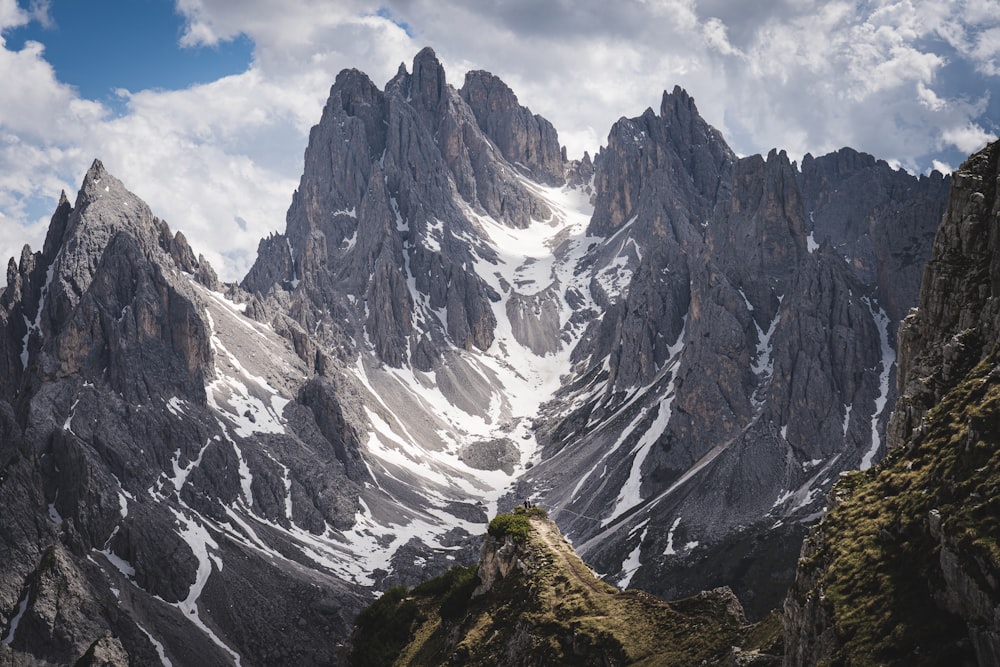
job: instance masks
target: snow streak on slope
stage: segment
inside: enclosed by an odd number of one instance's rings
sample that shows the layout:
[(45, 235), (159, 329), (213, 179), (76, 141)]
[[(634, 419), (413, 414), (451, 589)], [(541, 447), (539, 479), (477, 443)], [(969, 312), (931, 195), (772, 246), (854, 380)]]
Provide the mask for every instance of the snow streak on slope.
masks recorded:
[(29, 344), (32, 333), (41, 333), (40, 324), (40, 320), (51, 284), (55, 264), (54, 262), (49, 265), (47, 270), (45, 283), (40, 291), (39, 302), (34, 321), (30, 321), (24, 316), (24, 322), (27, 329), (22, 340), (22, 350), (20, 356), (22, 368), (27, 368), (30, 353)]
[(875, 409), (872, 414), (871, 437), (871, 447), (865, 454), (860, 464), (860, 470), (866, 470), (872, 466), (875, 457), (881, 444), (881, 439), (878, 433), (878, 425), (883, 412), (886, 406), (889, 392), (889, 380), (891, 369), (896, 360), (895, 352), (890, 344), (888, 330), (890, 321), (888, 316), (880, 306), (876, 311), (871, 301), (866, 298), (863, 300), (867, 306), (878, 329), (882, 354), (879, 387), (880, 393), (875, 402)]
[[(571, 289), (589, 299), (586, 276), (573, 275), (577, 264), (595, 239), (585, 234), (593, 211), (584, 193), (577, 190), (549, 188), (526, 182), (531, 189), (545, 200), (554, 213), (550, 220), (536, 223), (524, 230), (514, 229), (500, 224), (491, 218), (470, 213), (488, 236), (500, 259), (498, 267), (481, 260), (476, 267), (479, 273), (503, 298), (492, 306), (497, 322), (494, 343), (480, 360), (494, 372), (506, 394), (504, 398), (514, 418), (524, 420), (537, 414), (539, 406), (559, 388), (561, 377), (571, 369), (570, 354), (583, 329), (572, 329), (568, 323), (574, 309), (566, 302), (565, 294)], [(561, 334), (566, 338), (558, 342), (558, 351), (543, 356), (536, 354), (515, 335), (507, 310), (507, 303), (517, 295), (537, 295), (552, 287)], [(529, 454), (535, 454), (532, 437)], [(580, 308), (592, 306), (588, 300)]]
[[(542, 401), (553, 395), (570, 366), (570, 352), (583, 330), (568, 323), (574, 310), (567, 301), (567, 290), (573, 290), (576, 307), (590, 307), (588, 275), (574, 276), (577, 263), (595, 240), (585, 235), (592, 211), (585, 195), (575, 190), (548, 188), (526, 181), (525, 185), (549, 204), (553, 217), (516, 230), (463, 207), (476, 232), (469, 247), (491, 246), (500, 262), (477, 261), (476, 268), (502, 299), (493, 306), (497, 325), (493, 344), (487, 351), (453, 349), (445, 355), (443, 366), (432, 372), (385, 367), (364, 350), (340, 380), (350, 386), (352, 405), (365, 424), (355, 424), (366, 436), (361, 455), (374, 483), (364, 483), (352, 529), (338, 530), (327, 524), (315, 533), (296, 524), (292, 501), (296, 472), (277, 444), (296, 437), (286, 420), (285, 409), (310, 373), (285, 340), (268, 326), (246, 318), (243, 307), (189, 279), (209, 329), (214, 363), (206, 384), (207, 402), (219, 426), (219, 435), (174, 451), (162, 476), (148, 491), (152, 498), (178, 502), (178, 535), (190, 546), (198, 564), (197, 577), (185, 602), (185, 616), (216, 643), (197, 608), (199, 592), (222, 561), (214, 555), (222, 536), (277, 561), (288, 561), (289, 546), (317, 568), (359, 585), (375, 586), (377, 571), (391, 572), (397, 551), (410, 542), (445, 557), (464, 546), (456, 542), (455, 531), (478, 537), (501, 497), (538, 454), (531, 425)], [(237, 464), (240, 491), (224, 509), (226, 518), (208, 517), (185, 503), (183, 491), (209, 448), (227, 448)], [(546, 353), (535, 352), (507, 314), (518, 299), (534, 299), (556, 317)], [(514, 453), (508, 468), (483, 470), (467, 454), (471, 447), (503, 440)], [(265, 515), (253, 492), (260, 489), (261, 462), (270, 461), (268, 480), (278, 477), (278, 491), (286, 495), (277, 516)], [(418, 313), (447, 323), (447, 309), (420, 312), (421, 301), (407, 263), (405, 269)], [(196, 407), (176, 397), (167, 400), (168, 411), (177, 419), (190, 419)], [(436, 243), (449, 231), (437, 220), (430, 231)], [(410, 227), (397, 213), (397, 227)], [(529, 308), (523, 318), (537, 315)]]
[[(574, 269), (593, 239), (585, 235), (593, 208), (579, 190), (545, 187), (525, 179), (523, 184), (548, 204), (553, 217), (518, 230), (473, 210), (461, 199), (455, 200), (479, 233), (477, 239), (458, 233), (473, 249), (485, 243), (496, 253), (497, 263), (478, 258), (474, 269), (502, 299), (492, 305), (497, 324), (493, 343), (486, 351), (453, 349), (440, 368), (428, 373), (409, 368), (391, 369), (362, 357), (352, 370), (373, 398), (377, 409), (367, 411), (372, 427), (368, 445), (369, 465), (406, 483), (432, 500), (482, 501), (490, 513), (496, 511), (496, 500), (505, 493), (515, 477), (537, 456), (537, 445), (530, 425), (542, 402), (559, 389), (561, 377), (570, 370), (570, 352), (582, 331), (567, 324), (574, 310), (566, 301), (567, 289), (589, 297), (585, 276), (574, 276)], [(474, 468), (465, 461), (464, 451), (472, 444), (504, 440), (517, 450), (512, 472)], [(407, 261), (405, 267), (418, 323), (431, 317), (447, 323), (447, 309), (429, 310), (426, 296), (418, 292)], [(522, 327), (549, 336), (540, 343), (552, 352), (538, 353), (508, 315), (515, 309), (525, 320)], [(395, 207), (398, 228), (410, 227)], [(433, 229), (436, 238), (445, 232), (439, 220)]]
[(204, 634), (233, 658), (238, 667), (241, 663), (240, 655), (234, 651), (213, 632), (201, 618), (198, 600), (212, 572), (213, 566), (222, 569), (222, 561), (210, 553), (209, 548), (218, 550), (218, 545), (202, 525), (174, 509), (175, 520), (183, 527), (177, 532), (189, 546), (198, 562), (195, 581), (191, 584), (187, 598), (175, 604), (184, 613), (184, 617), (196, 625)]
[(23, 599), (19, 602), (17, 613), (11, 618), (7, 635), (0, 641), (0, 645), (9, 645), (13, 642), (17, 628), (27, 608), (28, 603), (29, 593), (25, 592)]
[[(629, 455), (633, 457), (628, 478), (622, 486), (611, 513), (602, 521), (601, 526), (606, 526), (620, 516), (642, 502), (640, 491), (642, 481), (641, 469), (651, 449), (665, 430), (671, 417), (671, 408), (675, 395), (676, 368), (680, 359), (680, 354), (684, 347), (685, 332), (683, 328), (675, 343), (669, 350), (670, 361), (665, 365), (665, 370), (670, 373), (671, 377), (656, 407), (657, 413), (653, 422), (642, 435), (632, 449)], [(648, 409), (644, 409), (628, 428), (623, 432), (621, 442), (633, 432), (634, 427), (640, 423), (646, 416)]]
[(630, 534), (634, 535), (641, 528), (642, 532), (635, 547), (626, 557), (622, 565), (622, 575), (617, 584), (620, 589), (624, 590), (628, 587), (634, 574), (641, 566), (640, 559), (642, 544), (647, 536), (649, 519), (647, 518), (632, 530)]

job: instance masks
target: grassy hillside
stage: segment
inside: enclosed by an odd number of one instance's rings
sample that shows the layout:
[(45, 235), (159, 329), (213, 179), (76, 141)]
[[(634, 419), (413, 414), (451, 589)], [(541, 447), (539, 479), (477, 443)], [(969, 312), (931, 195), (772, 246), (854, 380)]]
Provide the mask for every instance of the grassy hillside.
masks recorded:
[[(895, 449), (878, 468), (845, 476), (834, 489), (837, 503), (806, 542), (807, 558), (800, 562), (800, 578), (814, 582), (810, 590), (792, 591), (803, 606), (807, 596), (822, 590), (822, 603), (832, 623), (838, 647), (832, 657), (831, 664), (895, 664), (904, 665), (976, 664), (971, 626), (954, 614), (960, 598), (982, 596), (985, 608), (1000, 604), (997, 586), (1000, 564), (1000, 375), (995, 352), (977, 366), (927, 414), (924, 431), (909, 448)], [(979, 593), (954, 592), (957, 587), (975, 589)]]
[[(621, 591), (598, 579), (576, 555), (552, 522), (540, 513), (519, 512), (497, 516), (491, 524), (486, 549), (495, 553), (483, 561), (492, 568), (500, 558), (510, 570), (488, 591), (474, 598), (471, 593), (481, 580), (475, 569), (459, 568), (410, 590), (389, 592), (360, 617), (353, 642), (352, 665), (637, 665), (729, 664), (732, 646), (755, 648), (774, 650), (780, 630), (775, 616), (756, 626), (747, 625), (738, 602), (726, 588), (670, 604), (638, 590)], [(389, 634), (396, 639), (392, 650), (379, 653), (371, 647), (384, 645)], [(777, 664), (774, 660), (758, 659), (758, 664)]]

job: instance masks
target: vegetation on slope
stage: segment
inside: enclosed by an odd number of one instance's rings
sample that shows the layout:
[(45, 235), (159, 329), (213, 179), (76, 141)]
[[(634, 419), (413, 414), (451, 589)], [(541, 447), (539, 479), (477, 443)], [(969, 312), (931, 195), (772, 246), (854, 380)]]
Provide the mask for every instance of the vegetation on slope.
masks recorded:
[(500, 513), (489, 522), (488, 533), (492, 537), (500, 539), (507, 535), (511, 536), (515, 541), (522, 544), (526, 541), (530, 531), (530, 525), (529, 516), (548, 516), (544, 509), (536, 507), (526, 508), (518, 506), (510, 513)]
[(941, 558), (942, 544), (958, 557), (961, 569), (997, 605), (1000, 601), (996, 584), (1000, 570), (1000, 374), (995, 351), (927, 414), (924, 431), (907, 447), (894, 450), (876, 469), (846, 475), (834, 489), (836, 504), (807, 541), (804, 560), (800, 564), (800, 576), (814, 579), (813, 589), (822, 591), (837, 639), (832, 664), (886, 664), (929, 665), (976, 662), (967, 624), (943, 608), (948, 589)]
[[(726, 589), (709, 592), (671, 604), (637, 590), (621, 591), (600, 580), (576, 555), (543, 511), (518, 509), (491, 521), (484, 566), (493, 566), (501, 558), (510, 569), (484, 594), (472, 598), (472, 591), (482, 581), (474, 568), (454, 568), (444, 575), (414, 588), (408, 596), (374, 604), (401, 609), (395, 620), (403, 625), (392, 631), (393, 637), (407, 633), (410, 639), (393, 658), (381, 654), (382, 662), (355, 662), (371, 643), (382, 641), (382, 636), (358, 622), (351, 664), (380, 665), (626, 665), (729, 664), (733, 646), (762, 649), (780, 652), (778, 623), (775, 616), (756, 626), (747, 626), (737, 599)], [(777, 659), (764, 657), (758, 664), (777, 664)], [(409, 615), (410, 604), (417, 606), (416, 614)]]

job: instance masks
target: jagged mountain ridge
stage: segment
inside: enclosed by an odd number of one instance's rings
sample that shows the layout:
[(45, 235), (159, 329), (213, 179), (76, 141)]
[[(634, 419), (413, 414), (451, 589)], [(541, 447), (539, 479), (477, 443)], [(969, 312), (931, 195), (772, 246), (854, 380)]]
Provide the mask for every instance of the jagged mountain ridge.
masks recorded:
[[(445, 448), (474, 461), (463, 440), (500, 458), (507, 470), (538, 463), (520, 478), (516, 496), (531, 495), (544, 502), (604, 572), (627, 584), (626, 557), (647, 551), (644, 586), (660, 591), (672, 567), (687, 571), (685, 556), (671, 547), (673, 532), (684, 543), (771, 541), (789, 579), (803, 520), (817, 517), (827, 490), (839, 471), (869, 465), (881, 455), (887, 404), (892, 401), (895, 325), (916, 296), (918, 274), (942, 209), (947, 180), (937, 175), (917, 179), (849, 149), (794, 165), (780, 152), (738, 160), (681, 89), (665, 95), (659, 112), (619, 121), (598, 158), (564, 165), (570, 192), (587, 195), (570, 211), (534, 180), (547, 168), (522, 162), (525, 155), (552, 156), (555, 145), (495, 77), (472, 71), (461, 90), (451, 89), (433, 52), (426, 49), (415, 58), (412, 76), (402, 69), (382, 92), (356, 71), (340, 75), (306, 154), (306, 169), (288, 218), (287, 236), (270, 238), (244, 284), (275, 312), (289, 299), (302, 327), (335, 330), (328, 339), (340, 349), (358, 348), (365, 381), (381, 375), (396, 402), (397, 434), (430, 396), (453, 429)], [(551, 245), (515, 256), (510, 240), (528, 248), (524, 213), (542, 207), (573, 228), (545, 230)], [(503, 111), (520, 122), (518, 147), (490, 121)], [(639, 553), (634, 544), (651, 501), (655, 529)], [(497, 203), (495, 190), (472, 186), (503, 173), (508, 204)], [(507, 374), (543, 364), (559, 384)], [(512, 403), (484, 419), (483, 405), (534, 395), (520, 410)], [(491, 116), (481, 110), (482, 88), (497, 88)], [(314, 267), (301, 274), (324, 287), (300, 286), (295, 261)], [(779, 582), (765, 603), (751, 604), (759, 612), (784, 592)], [(430, 436), (421, 449), (440, 450), (440, 436)], [(330, 184), (353, 183), (355, 199)], [(332, 270), (312, 260), (319, 246)], [(686, 577), (697, 590), (713, 582)], [(377, 264), (372, 248), (392, 260)]]
[[(3, 575), (0, 590), (5, 616), (0, 661), (18, 664), (65, 664), (74, 662), (108, 633), (133, 664), (230, 664), (247, 655), (255, 663), (294, 658), (323, 663), (336, 659), (327, 636), (345, 634), (364, 593), (333, 565), (339, 549), (328, 524), (344, 529), (358, 502), (336, 449), (357, 446), (347, 438), (336, 438), (309, 409), (313, 394), (326, 399), (325, 410), (336, 406), (284, 338), (244, 317), (237, 306), (216, 291), (215, 275), (201, 259), (98, 161), (91, 167), (73, 207), (62, 197), (43, 252), (24, 251), (19, 264), (10, 263), (2, 307), (7, 390), (2, 405)], [(274, 642), (273, 629), (300, 622), (286, 629), (288, 643)]]
[[(118, 472), (129, 514), (122, 518), (117, 482), (106, 474), (93, 490), (113, 509), (65, 561), (75, 568), (92, 550), (104, 551), (101, 572), (126, 575), (114, 588), (134, 594), (133, 608), (164, 608), (150, 593), (195, 607), (210, 657), (256, 663), (277, 655), (334, 658), (328, 638), (342, 636), (364, 590), (423, 578), (455, 561), (470, 562), (487, 516), (529, 494), (543, 502), (608, 578), (679, 597), (677, 571), (697, 590), (736, 579), (725, 563), (704, 562), (710, 543), (760, 556), (771, 534), (743, 528), (788, 522), (792, 535), (773, 539), (791, 577), (799, 520), (817, 514), (829, 475), (878, 456), (879, 398), (892, 399), (883, 341), (892, 340), (895, 304), (916, 293), (905, 277), (917, 270), (947, 179), (911, 177), (848, 149), (794, 166), (780, 153), (737, 160), (681, 89), (665, 95), (659, 112), (620, 122), (595, 161), (564, 162), (552, 127), (520, 106), (508, 87), (488, 73), (471, 72), (461, 90), (449, 86), (433, 51), (424, 50), (381, 91), (358, 71), (341, 72), (306, 151), (304, 174), (289, 210), (286, 232), (261, 241), (259, 260), (228, 301), (182, 240), (114, 213), (108, 244), (92, 243), (82, 257), (95, 266), (106, 261), (102, 280), (76, 282), (75, 324), (35, 317), (50, 267), (60, 281), (64, 217), (53, 218), (53, 243), (9, 270), (3, 299), (6, 378), (5, 457), (18, 442), (18, 482), (35, 490), (15, 503), (42, 525), (12, 541), (20, 564), (2, 590), (11, 650), (45, 652), (9, 626), (38, 612), (20, 609), (43, 562), (41, 545), (63, 541), (43, 517), (72, 517), (81, 479), (52, 480), (47, 439), (64, 430), (97, 470), (140, 461), (135, 481)], [(234, 617), (220, 612), (212, 582), (229, 576), (234, 548), (269, 581), (321, 579), (311, 595), (302, 636), (279, 635), (265, 621), (282, 612), (251, 601)], [(111, 278), (148, 263), (170, 297), (165, 311), (137, 318), (134, 338), (122, 337), (110, 325), (134, 296), (115, 297), (122, 310), (102, 310), (108, 291), (128, 284)], [(127, 425), (128, 437), (74, 428), (72, 382)], [(159, 562), (137, 544), (163, 533), (188, 565), (163, 576), (175, 590), (163, 596), (149, 574)], [(58, 337), (94, 347), (60, 377), (38, 373), (37, 358), (59, 354)], [(792, 400), (807, 390), (822, 398), (833, 384), (848, 413), (785, 418), (802, 408)], [(107, 613), (89, 628), (113, 628), (129, 650), (153, 656), (155, 644)], [(101, 196), (89, 174), (77, 206), (59, 205), (67, 220), (95, 202), (134, 202), (116, 186)], [(149, 629), (168, 656), (183, 660), (170, 621)], [(191, 330), (182, 334), (147, 326), (179, 310)], [(133, 355), (150, 340), (171, 340), (155, 364)], [(158, 446), (154, 454), (124, 446), (134, 431)], [(44, 428), (27, 428), (30, 411), (50, 415)], [(188, 540), (195, 532), (215, 540), (204, 549)], [(98, 583), (99, 596), (114, 610), (109, 586)], [(163, 406), (152, 421), (138, 406)], [(190, 434), (173, 423), (200, 423)]]
[[(522, 477), (518, 495), (532, 495), (564, 512), (555, 513), (596, 563), (624, 583), (624, 544), (633, 541), (644, 515), (636, 516), (613, 540), (593, 524), (635, 512), (655, 487), (678, 496), (678, 479), (697, 487), (695, 472), (714, 479), (687, 504), (701, 518), (684, 526), (685, 542), (718, 541), (766, 518), (768, 527), (789, 518), (815, 517), (831, 481), (843, 470), (871, 464), (881, 453), (887, 404), (891, 401), (896, 321), (915, 299), (917, 277), (940, 213), (948, 180), (938, 176), (916, 179), (848, 149), (827, 157), (807, 157), (800, 171), (781, 153), (738, 160), (682, 91), (665, 94), (660, 113), (622, 120), (593, 166), (586, 255), (556, 256), (556, 272), (534, 278), (531, 294), (521, 294), (520, 280), (504, 277), (490, 285), (490, 272), (525, 258), (498, 259), (487, 234), (474, 228), (484, 222), (505, 224), (509, 231), (523, 226), (525, 187), (511, 188), (507, 210), (462, 183), (482, 182), (483, 174), (539, 174), (500, 149), (487, 150), (453, 128), (472, 128), (476, 112), (462, 103), (492, 78), (473, 71), (461, 91), (443, 87), (444, 73), (432, 52), (424, 51), (414, 61), (414, 75), (402, 70), (381, 95), (355, 72), (342, 75), (305, 157), (307, 166), (296, 202), (341, 181), (323, 171), (331, 158), (337, 169), (375, 162), (365, 182), (370, 192), (389, 194), (327, 204), (312, 198), (307, 215), (295, 203), (289, 213), (287, 253), (279, 238), (269, 242), (250, 278), (265, 267), (289, 266), (288, 257), (309, 255), (302, 228), (325, 238), (331, 263), (349, 268), (338, 274), (357, 281), (366, 214), (350, 217), (365, 201), (379, 200), (380, 237), (392, 240), (395, 262), (380, 270), (369, 261), (365, 300), (410, 305), (375, 316), (367, 309), (352, 315), (360, 322), (347, 335), (356, 342), (367, 335), (380, 362), (432, 372), (448, 381), (437, 386), (447, 401), (474, 415), (491, 391), (467, 362), (483, 351), (517, 349), (556, 356), (570, 350), (570, 362), (556, 371), (564, 380), (558, 398), (536, 424), (544, 446), (538, 465)], [(416, 179), (401, 173), (396, 140), (417, 147), (408, 164), (449, 183), (444, 193), (415, 187)], [(379, 127), (410, 129), (369, 133), (367, 146), (317, 138), (324, 128)], [(657, 531), (647, 551), (670, 551), (667, 540), (682, 512), (656, 510)], [(683, 419), (658, 412), (680, 371), (694, 378), (678, 393)], [(454, 214), (454, 203), (465, 217), (443, 226), (426, 225), (426, 201), (447, 202), (436, 207)], [(587, 493), (588, 478), (603, 461), (617, 468), (611, 490), (602, 478), (596, 493)], [(554, 153), (544, 134), (521, 128), (523, 136), (538, 139), (534, 156)], [(329, 290), (313, 301), (312, 315), (343, 297)], [(650, 589), (657, 590), (664, 559), (655, 559), (648, 571)], [(739, 499), (720, 502), (721, 492), (750, 478)], [(328, 232), (322, 215), (350, 222), (347, 229)], [(789, 578), (797, 546), (780, 548)], [(532, 118), (507, 94), (510, 117)], [(507, 320), (514, 340), (490, 342)], [(292, 268), (280, 278), (292, 287), (292, 300), (300, 288)], [(369, 102), (356, 108), (345, 102), (360, 88)], [(725, 338), (718, 349), (702, 340), (722, 328)], [(558, 275), (558, 266), (575, 262), (573, 279)], [(577, 443), (570, 457), (560, 455), (568, 438)], [(267, 286), (248, 279), (244, 286), (259, 293)], [(632, 427), (623, 436), (618, 422), (625, 414)], [(698, 341), (698, 347), (682, 345), (681, 332)], [(584, 413), (604, 415), (577, 427)], [(788, 543), (795, 546), (802, 530), (794, 526)], [(409, 108), (424, 122), (410, 127)], [(509, 145), (485, 135), (487, 147)], [(585, 405), (571, 412), (563, 407), (578, 400)], [(603, 558), (597, 549), (602, 542), (612, 546)], [(779, 315), (786, 291), (793, 300)], [(394, 231), (385, 221), (398, 214)], [(452, 377), (463, 379), (457, 394)]]
[[(586, 383), (570, 384), (550, 407), (545, 444), (551, 454), (524, 477), (543, 489), (544, 502), (566, 511), (554, 513), (588, 559), (604, 572), (674, 598), (711, 586), (711, 577), (692, 576), (679, 545), (732, 540), (744, 543), (783, 539), (772, 529), (816, 516), (829, 486), (840, 471), (869, 465), (881, 455), (883, 427), (888, 416), (896, 320), (879, 305), (914, 301), (920, 260), (896, 248), (928, 248), (942, 205), (947, 178), (914, 179), (849, 149), (819, 159), (808, 156), (801, 172), (780, 152), (736, 160), (682, 90), (665, 95), (659, 116), (648, 110), (641, 118), (619, 121), (596, 163), (597, 199), (590, 227), (610, 234), (620, 257), (631, 248), (634, 277), (619, 301), (609, 304), (595, 333), (574, 350)], [(701, 553), (699, 567), (728, 582), (758, 611), (752, 591), (712, 558), (725, 554)], [(866, 204), (852, 211), (854, 232), (837, 214), (847, 196)], [(779, 547), (768, 567), (794, 565), (794, 553)], [(627, 556), (644, 564), (634, 574), (623, 567)], [(560, 455), (572, 441), (576, 461)], [(799, 528), (792, 526), (789, 544), (796, 544)], [(648, 163), (643, 177), (629, 171)]]

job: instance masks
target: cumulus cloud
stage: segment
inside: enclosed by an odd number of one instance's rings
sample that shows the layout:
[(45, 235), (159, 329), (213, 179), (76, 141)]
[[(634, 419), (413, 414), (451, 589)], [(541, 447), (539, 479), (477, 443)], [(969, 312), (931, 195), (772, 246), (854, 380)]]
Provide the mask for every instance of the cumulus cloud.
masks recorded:
[(970, 153), (980, 148), (993, 138), (991, 134), (986, 132), (983, 128), (976, 124), (972, 123), (967, 123), (960, 126), (945, 128), (942, 132), (942, 139), (947, 144), (955, 146), (959, 150), (966, 153)]
[(456, 88), (468, 69), (486, 69), (506, 80), (524, 104), (553, 122), (572, 157), (599, 148), (618, 117), (639, 115), (648, 105), (657, 108), (662, 91), (682, 84), (696, 99), (700, 111), (742, 155), (783, 147), (792, 155), (818, 154), (849, 145), (915, 171), (947, 167), (986, 142), (997, 130), (998, 119), (987, 117), (1000, 68), (1000, 7), (994, 0), (781, 0), (770, 3), (734, 3), (727, 0), (587, 0), (463, 2), (456, 0), (387, 0), (383, 2), (304, 0), (175, 0), (185, 25), (178, 43), (185, 48), (209, 48), (245, 35), (255, 46), (248, 71), (179, 91), (120, 90), (122, 109), (114, 112), (60, 82), (40, 45), (29, 43), (18, 51), (7, 48), (2, 31), (47, 17), (46, 4), (0, 0), (0, 78), (6, 85), (0, 100), (0, 254), (16, 254), (24, 240), (39, 244), (60, 188), (73, 192), (90, 160), (97, 156), (211, 261), (226, 280), (240, 279), (252, 262), (259, 238), (284, 226), (284, 214), (299, 176), (309, 127), (316, 121), (338, 70), (356, 66), (381, 86), (423, 46), (434, 46)]

